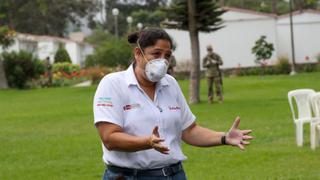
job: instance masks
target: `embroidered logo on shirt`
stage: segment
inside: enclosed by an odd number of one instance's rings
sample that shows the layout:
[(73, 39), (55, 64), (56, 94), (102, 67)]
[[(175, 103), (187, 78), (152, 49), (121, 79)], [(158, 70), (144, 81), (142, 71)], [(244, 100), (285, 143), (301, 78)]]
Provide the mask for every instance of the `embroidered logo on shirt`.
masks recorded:
[(169, 108), (168, 106), (169, 110), (173, 110), (174, 111), (182, 109), (178, 106), (169, 106)]
[(136, 103), (134, 104), (130, 104), (123, 106), (124, 111), (130, 110), (131, 109), (140, 108), (141, 107), (140, 104)]
[(106, 97), (99, 97), (97, 102), (97, 106), (106, 106), (113, 107), (113, 105), (111, 99), (112, 98)]

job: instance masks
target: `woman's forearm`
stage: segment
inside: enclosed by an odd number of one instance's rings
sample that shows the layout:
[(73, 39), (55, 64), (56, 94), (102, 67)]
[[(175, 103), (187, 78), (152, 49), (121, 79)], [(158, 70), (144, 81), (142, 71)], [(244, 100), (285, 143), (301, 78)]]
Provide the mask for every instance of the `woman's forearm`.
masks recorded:
[(226, 134), (223, 132), (219, 132), (213, 131), (209, 129), (194, 124), (190, 126), (190, 127), (183, 131), (182, 138), (186, 143), (194, 146), (203, 147), (209, 147), (219, 145), (221, 145), (221, 137)]
[(142, 150), (151, 149), (152, 148), (150, 144), (149, 143), (149, 137), (139, 137), (127, 134), (123, 132), (115, 132), (104, 138), (103, 142), (104, 146), (110, 151), (114, 150), (118, 151), (133, 152)]

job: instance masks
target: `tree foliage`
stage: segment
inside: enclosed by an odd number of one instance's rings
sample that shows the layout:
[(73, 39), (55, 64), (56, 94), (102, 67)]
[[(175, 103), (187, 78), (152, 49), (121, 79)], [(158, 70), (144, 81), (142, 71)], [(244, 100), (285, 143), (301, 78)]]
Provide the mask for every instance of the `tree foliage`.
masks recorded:
[(103, 29), (113, 34), (115, 30), (114, 17), (112, 14), (112, 8), (119, 8), (118, 23), (119, 36), (123, 35), (127, 33), (129, 29), (129, 25), (126, 20), (129, 15), (133, 17), (132, 29), (137, 29), (136, 25), (138, 22), (142, 23), (146, 26), (151, 26), (158, 27), (160, 26), (160, 22), (164, 20), (164, 14), (156, 10), (160, 7), (166, 4), (168, 0), (142, 0), (138, 1), (130, 0), (119, 1), (115, 0), (101, 0), (105, 1), (106, 17), (106, 21), (101, 23), (97, 23), (91, 27), (94, 28), (100, 25)]
[[(0, 46), (4, 49), (10, 46), (13, 42), (13, 37), (15, 33), (13, 30), (12, 30), (7, 26), (2, 24), (4, 16), (6, 15), (0, 14)], [(0, 56), (0, 89), (4, 88), (8, 88), (8, 84), (7, 81), (5, 74), (4, 66), (3, 65), (2, 59)]]
[[(223, 6), (234, 7), (253, 10), (256, 11), (269, 13), (282, 14), (289, 13), (290, 9), (289, 8), (289, 3), (285, 0), (219, 0), (220, 5)], [(292, 0), (293, 2), (293, 10), (314, 9), (319, 9), (320, 7), (320, 1), (318, 0)]]
[(127, 42), (125, 39), (121, 38), (119, 39), (108, 35), (109, 37), (107, 41), (101, 42), (97, 48), (96, 49), (93, 55), (91, 55), (87, 56), (87, 58), (85, 62), (85, 67), (100, 66), (111, 67), (122, 66), (126, 67), (130, 64), (132, 53), (131, 47)]
[(166, 16), (164, 12), (160, 10), (156, 10), (151, 12), (145, 9), (140, 9), (140, 10), (132, 12), (131, 16), (133, 17), (133, 24), (138, 24), (139, 22), (143, 23), (144, 26), (153, 27), (159, 27), (161, 22), (164, 21)]
[(0, 15), (0, 45), (2, 48), (6, 48), (11, 45), (12, 42), (13, 44), (13, 37), (15, 34), (14, 30), (10, 29), (7, 25), (4, 25), (3, 20), (4, 22), (5, 15), (1, 14)]
[(89, 36), (85, 38), (85, 41), (97, 47), (98, 46), (112, 38), (114, 37), (109, 33), (102, 30), (104, 29), (100, 28), (96, 28), (98, 29), (94, 29), (92, 34)]
[(18, 52), (20, 53), (14, 52), (10, 52), (12, 53), (3, 52), (2, 57), (4, 61), (4, 67), (7, 80), (10, 87), (22, 89), (27, 87), (27, 82), (32, 79), (37, 77), (44, 72), (44, 67), (42, 63), (35, 57), (31, 54), (31, 53), (23, 51)]
[(261, 65), (261, 61), (263, 61), (269, 59), (272, 55), (273, 50), (274, 52), (274, 48), (272, 43), (268, 43), (266, 40), (266, 36), (261, 36), (255, 43), (254, 47), (252, 49), (252, 53), (254, 53), (256, 58), (256, 60), (255, 58), (256, 63), (260, 63)]
[(68, 53), (66, 50), (66, 49), (60, 47), (56, 53), (54, 57), (54, 63), (61, 63), (63, 62), (72, 63), (72, 62)]
[(0, 7), (0, 12), (1, 12), (7, 15), (3, 20), (3, 23), (14, 29), (18, 32), (24, 33), (28, 33), (42, 35), (50, 35), (63, 36), (69, 23), (80, 25), (80, 17), (87, 16), (95, 12), (95, 1), (81, 0), (44, 0), (46, 1), (38, 0), (1, 0)]
[[(209, 0), (205, 0), (196, 3), (196, 13), (197, 11), (196, 17), (197, 23), (196, 27), (197, 31), (208, 32), (210, 32), (218, 30), (224, 27), (222, 25), (223, 22), (221, 18), (221, 15), (226, 12), (226, 11), (220, 8), (214, 1)], [(188, 5), (186, 0), (179, 0), (174, 3), (172, 3), (169, 7), (164, 9), (165, 12), (167, 12), (168, 19), (170, 20), (169, 22), (165, 22), (163, 23), (164, 27), (171, 28), (177, 28), (185, 30), (188, 30), (189, 26), (188, 15)]]

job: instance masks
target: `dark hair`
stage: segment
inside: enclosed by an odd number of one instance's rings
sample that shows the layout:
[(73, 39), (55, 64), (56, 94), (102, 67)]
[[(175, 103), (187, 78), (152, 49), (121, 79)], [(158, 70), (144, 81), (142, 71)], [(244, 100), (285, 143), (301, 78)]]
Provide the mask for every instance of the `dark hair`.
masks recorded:
[(158, 28), (148, 28), (128, 35), (128, 42), (131, 44), (137, 45), (138, 42), (140, 46), (143, 49), (147, 47), (152, 46), (156, 44), (157, 40), (168, 40), (170, 43), (171, 49), (173, 46), (172, 40), (170, 37), (167, 32), (162, 29)]

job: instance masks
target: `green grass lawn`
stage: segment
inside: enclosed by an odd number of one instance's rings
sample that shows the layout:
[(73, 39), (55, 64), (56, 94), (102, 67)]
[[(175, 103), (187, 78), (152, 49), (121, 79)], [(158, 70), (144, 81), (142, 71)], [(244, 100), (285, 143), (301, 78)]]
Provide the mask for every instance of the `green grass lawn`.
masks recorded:
[[(292, 76), (240, 77), (224, 79), (224, 91), (225, 101), (222, 105), (217, 103), (210, 105), (206, 103), (206, 81), (202, 80), (201, 91), (202, 103), (191, 106), (199, 124), (209, 128), (225, 131), (230, 127), (235, 117), (239, 115), (242, 120), (240, 127), (244, 129), (253, 128), (255, 139), (244, 151), (231, 147), (200, 148), (183, 145), (184, 151), (188, 158), (184, 165), (188, 178), (192, 180), (205, 179), (320, 179), (320, 147), (314, 151), (310, 150), (309, 135), (309, 125), (305, 126), (304, 146), (300, 148), (296, 146), (294, 127), (287, 100), (287, 92), (292, 89), (303, 88), (312, 88), (320, 92), (320, 72)], [(102, 153), (100, 141), (93, 124), (92, 101), (96, 86), (87, 88), (58, 88), (27, 90), (0, 90), (0, 180), (17, 179), (101, 179), (104, 168), (102, 161)], [(180, 81), (183, 90), (187, 95), (188, 81)]]

